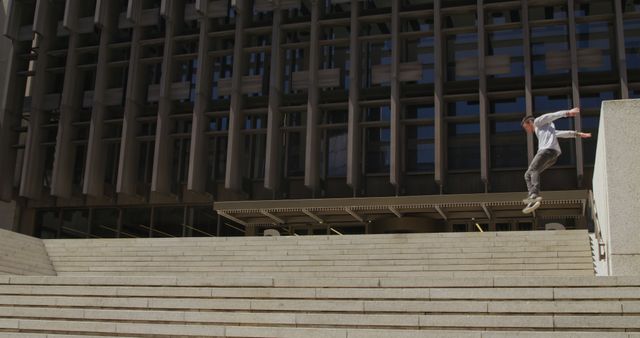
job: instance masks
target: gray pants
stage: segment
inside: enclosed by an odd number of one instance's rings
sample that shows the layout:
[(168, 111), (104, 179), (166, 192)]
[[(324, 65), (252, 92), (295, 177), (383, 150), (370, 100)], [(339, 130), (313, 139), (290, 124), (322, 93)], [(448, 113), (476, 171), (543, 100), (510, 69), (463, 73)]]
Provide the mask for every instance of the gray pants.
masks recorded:
[(537, 152), (524, 176), (527, 185), (529, 196), (533, 194), (539, 195), (540, 187), (540, 176), (543, 171), (555, 164), (558, 157), (559, 157), (559, 153), (552, 149), (544, 149)]

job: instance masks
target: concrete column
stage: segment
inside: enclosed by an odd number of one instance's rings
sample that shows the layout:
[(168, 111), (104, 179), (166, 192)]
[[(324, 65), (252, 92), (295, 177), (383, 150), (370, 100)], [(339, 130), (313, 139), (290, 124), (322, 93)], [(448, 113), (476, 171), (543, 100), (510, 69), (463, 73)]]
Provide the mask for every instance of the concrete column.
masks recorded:
[(483, 0), (477, 0), (478, 52), (479, 103), (480, 135), (481, 166), (480, 168), (481, 174), (481, 179), (485, 186), (485, 192), (488, 192), (489, 183), (490, 149), (489, 139), (490, 135), (488, 114), (489, 104), (488, 99), (487, 82), (485, 69), (486, 51), (486, 43), (485, 20), (483, 12)]
[[(570, 49), (571, 71), (572, 92), (573, 104), (574, 107), (580, 107), (579, 79), (578, 76), (578, 68), (577, 45), (576, 38), (575, 15), (575, 10), (574, 1), (570, 0), (568, 3), (568, 17), (569, 35)], [(582, 187), (583, 183), (583, 163), (582, 138), (575, 138), (576, 164), (576, 171), (578, 187)], [(579, 115), (574, 118), (574, 129), (579, 131), (581, 128), (581, 117)]]
[(396, 189), (396, 195), (399, 195), (401, 186), (402, 170), (401, 156), (402, 138), (401, 118), (400, 87), (399, 75), (400, 57), (400, 42), (399, 33), (400, 29), (399, 16), (399, 1), (392, 1), (391, 26), (391, 43), (392, 47), (391, 64), (391, 72), (390, 76), (391, 84), (390, 111), (391, 115), (390, 128), (390, 182)]
[(640, 152), (634, 150), (640, 149), (640, 140), (638, 136), (637, 127), (640, 123), (640, 100), (628, 100), (604, 101), (602, 105), (593, 178), (593, 189), (596, 213), (599, 226), (604, 241), (608, 266), (609, 275), (637, 275), (640, 270), (640, 233), (638, 229), (638, 219), (640, 219), (640, 209), (637, 202), (640, 197), (640, 177), (637, 173), (637, 169), (640, 165)]
[(177, 22), (180, 22), (180, 12), (184, 13), (184, 6), (183, 1), (175, 0), (162, 2), (165, 4), (165, 35), (162, 68), (162, 75), (160, 85), (160, 90), (155, 140), (154, 159), (153, 163), (152, 176), (151, 191), (155, 193), (166, 194), (171, 194), (171, 174), (173, 155), (173, 148), (172, 141), (169, 135), (173, 127), (173, 122), (170, 116), (172, 105), (172, 94), (173, 72), (174, 65), (173, 58), (173, 52), (175, 44), (174, 38)]
[(434, 93), (434, 109), (435, 113), (434, 124), (435, 160), (435, 168), (434, 177), (435, 181), (440, 187), (441, 193), (445, 184), (445, 175), (444, 171), (445, 163), (446, 141), (446, 134), (444, 118), (444, 112), (445, 106), (443, 85), (444, 87), (444, 73), (443, 68), (446, 67), (446, 62), (443, 57), (444, 36), (442, 32), (441, 7), (441, 0), (434, 0)]
[(348, 130), (347, 165), (347, 184), (354, 190), (354, 196), (357, 195), (360, 187), (361, 171), (361, 134), (359, 125), (360, 117), (359, 95), (360, 83), (360, 72), (359, 65), (361, 64), (360, 55), (360, 47), (358, 39), (359, 26), (358, 17), (358, 0), (351, 0), (350, 41), (350, 78), (348, 108)]
[(102, 196), (104, 192), (104, 181), (106, 161), (105, 147), (103, 141), (103, 124), (106, 107), (105, 102), (105, 96), (109, 71), (107, 66), (109, 57), (109, 52), (108, 43), (112, 35), (112, 31), (116, 29), (119, 13), (117, 13), (113, 1), (99, 0), (96, 5), (96, 12), (95, 19), (96, 23), (102, 27), (96, 69), (96, 83), (95, 83), (89, 134), (83, 191), (84, 194), (92, 196)]
[(265, 188), (269, 189), (276, 192), (280, 185), (280, 179), (282, 176), (282, 169), (280, 163), (281, 138), (280, 127), (282, 119), (282, 115), (280, 112), (280, 106), (282, 91), (283, 55), (280, 48), (282, 37), (282, 31), (280, 27), (282, 20), (282, 12), (279, 7), (275, 7), (273, 15), (271, 61), (270, 68), (268, 112), (267, 135), (265, 171)]
[(319, 175), (320, 171), (319, 158), (320, 151), (319, 144), (319, 136), (318, 123), (320, 118), (320, 114), (318, 105), (319, 97), (318, 79), (319, 57), (320, 50), (319, 43), (319, 13), (320, 9), (318, 0), (311, 0), (310, 52), (309, 59), (309, 80), (307, 110), (306, 144), (305, 155), (305, 186), (312, 190), (314, 198), (319, 188)]
[(205, 15), (200, 18), (200, 30), (198, 56), (198, 64), (196, 86), (196, 98), (194, 106), (192, 125), (192, 130), (187, 189), (191, 191), (202, 193), (206, 193), (207, 167), (207, 162), (208, 140), (205, 131), (207, 129), (208, 119), (205, 115), (211, 95), (211, 84), (212, 80), (211, 65), (211, 60), (208, 54), (209, 44), (208, 33), (210, 29), (210, 19)]
[(15, 129), (20, 125), (21, 98), (24, 94), (26, 78), (17, 76), (18, 66), (20, 62), (18, 52), (15, 47), (17, 35), (10, 35), (9, 32), (16, 31), (20, 24), (18, 19), (20, 11), (20, 5), (15, 3), (9, 8), (13, 11), (6, 13), (6, 17), (1, 17), (0, 19), (5, 20), (5, 25), (0, 26), (4, 30), (6, 38), (0, 36), (0, 71), (5, 74), (0, 80), (0, 173), (0, 200), (10, 202), (13, 198), (14, 177), (16, 166), (16, 149), (12, 146), (18, 142), (18, 134)]
[[(142, 35), (140, 24), (134, 19), (140, 17), (141, 4), (141, 0), (130, 0), (127, 13), (127, 17), (134, 21), (132, 36), (128, 74), (128, 81), (125, 96), (125, 106), (122, 131), (119, 159), (116, 192), (129, 195), (134, 195), (136, 191), (137, 176), (137, 172), (139, 161), (139, 145), (136, 139), (138, 128), (136, 119), (139, 114), (140, 110), (144, 108), (145, 102), (143, 102), (147, 88), (144, 82), (144, 70), (139, 62), (141, 50), (139, 43)], [(137, 8), (138, 13), (132, 9)]]
[(79, 85), (81, 80), (78, 68), (77, 69), (78, 55), (77, 51), (78, 45), (78, 35), (76, 28), (79, 0), (66, 0), (65, 13), (63, 23), (64, 27), (69, 31), (69, 41), (67, 57), (65, 66), (64, 83), (60, 106), (60, 118), (58, 124), (51, 188), (51, 194), (59, 197), (70, 198), (72, 194), (73, 166), (74, 162), (75, 148), (72, 143), (73, 129), (72, 123), (79, 108), (78, 104), (81, 100), (82, 91)]
[(44, 102), (45, 94), (47, 59), (46, 54), (50, 48), (51, 41), (55, 38), (50, 34), (56, 31), (57, 25), (51, 12), (50, 3), (46, 0), (37, 0), (33, 31), (38, 34), (37, 40), (40, 41), (38, 54), (42, 56), (35, 63), (35, 75), (32, 79), (31, 97), (32, 97), (31, 111), (26, 140), (20, 186), (20, 196), (26, 197), (32, 199), (37, 199), (41, 197), (42, 191), (42, 180), (44, 172), (44, 158), (41, 145), (42, 133), (41, 126), (44, 120), (45, 109), (41, 106)]
[(236, 5), (236, 13), (237, 11), (236, 23), (234, 47), (232, 83), (229, 120), (225, 188), (237, 192), (241, 191), (242, 185), (242, 175), (244, 171), (241, 168), (242, 145), (241, 128), (243, 123), (242, 104), (243, 99), (241, 87), (244, 74), (245, 63), (243, 49), (245, 38), (244, 29), (251, 12), (250, 2), (247, 0), (237, 0)]
[(619, 78), (620, 82), (620, 96), (623, 100), (629, 98), (628, 78), (627, 71), (626, 51), (624, 41), (624, 29), (623, 20), (622, 1), (614, 1), (615, 15), (615, 33), (616, 39), (615, 39)]
[[(533, 116), (533, 104), (532, 81), (532, 65), (529, 22), (528, 13), (528, 3), (523, 1), (521, 9), (522, 13), (523, 44), (524, 65), (525, 71), (524, 70), (525, 84), (525, 94), (526, 116)], [(527, 147), (528, 161), (531, 162), (535, 154), (533, 134), (527, 134)]]

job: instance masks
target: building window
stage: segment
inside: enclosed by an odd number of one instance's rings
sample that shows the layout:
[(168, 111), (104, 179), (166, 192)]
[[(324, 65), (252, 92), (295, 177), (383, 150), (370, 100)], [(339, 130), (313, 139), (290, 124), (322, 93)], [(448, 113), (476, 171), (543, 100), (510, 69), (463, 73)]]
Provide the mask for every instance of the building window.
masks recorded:
[(434, 129), (433, 125), (410, 125), (405, 127), (406, 139), (406, 172), (433, 172), (435, 163), (434, 133)]
[(364, 143), (363, 142), (364, 154), (364, 173), (371, 174), (388, 173), (390, 168), (390, 127), (389, 127), (391, 111), (388, 105), (382, 106), (372, 106), (362, 108), (362, 121), (361, 125), (363, 129)]
[(289, 112), (284, 114), (283, 125), (281, 129), (283, 131), (285, 154), (286, 154), (284, 168), (287, 177), (300, 177), (304, 176), (305, 172), (306, 128), (306, 112)]
[(118, 237), (118, 221), (120, 210), (116, 208), (99, 208), (97, 209), (93, 209), (92, 212), (90, 232), (90, 237), (110, 238), (114, 238)]
[[(329, 92), (339, 90), (344, 91), (349, 89), (350, 81), (349, 73), (350, 65), (350, 60), (349, 45), (329, 45), (321, 46), (320, 65), (320, 69), (339, 69), (338, 73), (337, 86), (326, 87), (322, 87), (323, 92)], [(326, 97), (328, 94), (323, 93)]]
[(386, 127), (369, 127), (365, 129), (365, 159), (364, 163), (365, 167), (365, 173), (369, 174), (388, 173), (390, 168), (390, 128)]
[(576, 24), (577, 35), (578, 61), (579, 70), (581, 74), (585, 72), (609, 72), (613, 71), (613, 64), (611, 52), (612, 46), (610, 41), (615, 41), (613, 34), (613, 30), (610, 23), (604, 22), (591, 22), (593, 23)]
[(447, 140), (448, 144), (447, 151), (447, 162), (449, 170), (478, 170), (480, 167), (480, 128), (479, 123), (450, 123), (448, 125)]
[(570, 68), (569, 46), (568, 39), (568, 31), (566, 25), (551, 25), (553, 26), (531, 27), (531, 46), (533, 73), (534, 76), (552, 74), (568, 73)]
[(223, 100), (230, 100), (230, 88), (226, 88), (226, 90), (222, 91), (221, 90), (219, 81), (223, 79), (232, 79), (233, 61), (233, 54), (220, 56), (214, 58), (212, 64), (213, 71), (212, 82), (212, 101)]
[(509, 98), (499, 98), (491, 99), (489, 104), (490, 132), (490, 151), (491, 163), (490, 167), (493, 169), (510, 168), (521, 168), (526, 167), (528, 163), (527, 150), (527, 139), (526, 134), (522, 128), (520, 122), (526, 111), (525, 100), (523, 96)]
[(39, 210), (36, 215), (36, 236), (40, 238), (45, 239), (57, 238), (60, 230), (60, 224), (61, 220), (60, 215), (60, 210)]
[(434, 37), (429, 36), (402, 40), (401, 62), (406, 63), (417, 62), (422, 66), (421, 79), (415, 82), (419, 84), (426, 84), (434, 82)]
[(447, 116), (479, 116), (479, 101), (471, 100), (463, 101), (447, 102)]
[(446, 41), (447, 81), (451, 81), (474, 80), (478, 79), (478, 71), (477, 66), (478, 62), (477, 35), (476, 33), (461, 33), (447, 36)]
[(157, 207), (153, 209), (154, 215), (151, 236), (154, 237), (183, 237), (183, 224), (185, 224), (185, 207), (181, 206), (179, 207)]
[(283, 91), (287, 94), (301, 93), (305, 91), (298, 85), (294, 81), (294, 73), (308, 70), (309, 65), (308, 52), (308, 48), (294, 48), (292, 49), (285, 49), (284, 54), (284, 86)]
[(524, 59), (522, 41), (522, 29), (511, 29), (492, 32), (488, 33), (488, 46), (487, 50), (488, 56), (488, 64), (485, 70), (488, 76), (496, 78), (521, 77), (524, 76)]
[(66, 209), (62, 211), (62, 217), (61, 238), (84, 238), (88, 237), (89, 215), (89, 209)]
[(350, 17), (350, 12), (351, 6), (350, 2), (346, 2), (338, 0), (326, 0), (321, 2), (321, 7), (322, 17), (325, 19), (345, 17)]
[(521, 14), (519, 8), (514, 8), (510, 9), (506, 9), (486, 10), (486, 16), (485, 23), (491, 25), (499, 25), (513, 23), (517, 23), (521, 21)]
[(345, 177), (347, 173), (347, 155), (348, 133), (347, 127), (348, 117), (348, 110), (339, 109), (337, 110), (323, 110), (322, 115), (322, 121), (320, 126), (321, 132), (321, 165), (323, 177)]
[(567, 6), (563, 4), (559, 5), (537, 6), (531, 6), (529, 9), (529, 21), (545, 20), (562, 19), (567, 19)]
[(627, 68), (635, 70), (640, 69), (640, 20), (629, 20), (624, 22), (624, 31), (626, 58)]
[(245, 124), (242, 132), (244, 135), (243, 162), (245, 166), (243, 169), (245, 178), (250, 180), (255, 179), (260, 179), (264, 178), (265, 170), (266, 133), (267, 119), (267, 114), (253, 114), (245, 116)]
[(613, 2), (610, 0), (576, 0), (574, 7), (575, 17), (582, 17), (598, 15), (609, 14), (613, 13)]
[(151, 222), (150, 224), (151, 208), (138, 207), (134, 208), (126, 208), (122, 209), (122, 221), (121, 236), (128, 237), (149, 237)]
[(362, 59), (362, 88), (387, 87), (390, 85), (390, 80), (380, 69), (380, 65), (390, 65), (391, 61), (391, 40), (385, 40), (383, 41), (366, 41), (362, 43), (362, 51), (361, 55)]
[(522, 168), (527, 167), (528, 163), (527, 148), (527, 138), (525, 133), (520, 124), (520, 119), (503, 121), (499, 120), (494, 120), (490, 122), (491, 145), (491, 168)]

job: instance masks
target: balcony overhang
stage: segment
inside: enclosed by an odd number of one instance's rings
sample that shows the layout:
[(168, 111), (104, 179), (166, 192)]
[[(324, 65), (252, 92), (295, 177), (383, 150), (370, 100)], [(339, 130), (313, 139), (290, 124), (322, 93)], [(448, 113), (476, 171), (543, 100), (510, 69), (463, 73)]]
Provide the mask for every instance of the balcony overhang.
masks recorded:
[(565, 191), (547, 191), (542, 194), (544, 199), (540, 208), (534, 214), (526, 215), (520, 211), (524, 206), (522, 200), (527, 193), (520, 192), (438, 195), (379, 197), (334, 198), (310, 199), (268, 200), (214, 202), (213, 208), (223, 217), (245, 226), (262, 226), (292, 224), (335, 224), (364, 223), (390, 217), (422, 217), (438, 220), (490, 220), (522, 218), (576, 218), (584, 216), (589, 194), (588, 190), (567, 190)]

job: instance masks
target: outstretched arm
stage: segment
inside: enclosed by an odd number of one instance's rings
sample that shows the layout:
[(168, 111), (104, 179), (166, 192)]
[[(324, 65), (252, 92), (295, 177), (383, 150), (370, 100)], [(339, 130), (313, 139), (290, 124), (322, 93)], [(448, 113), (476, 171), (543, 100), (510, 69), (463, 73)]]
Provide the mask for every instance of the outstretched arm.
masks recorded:
[(591, 137), (591, 133), (584, 133), (575, 131), (561, 130), (556, 130), (556, 137), (561, 138), (576, 138), (580, 137), (581, 138), (589, 138)]
[(571, 117), (575, 116), (580, 113), (580, 108), (574, 108), (570, 110), (565, 110), (552, 113), (545, 114), (539, 117), (534, 120), (534, 124), (536, 127), (540, 127), (550, 123), (557, 119), (565, 117)]

